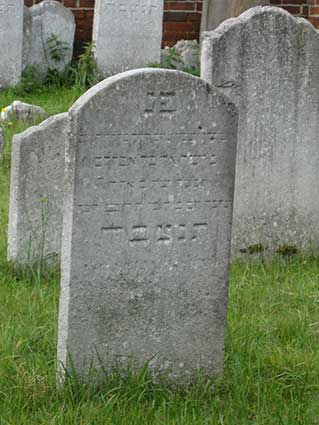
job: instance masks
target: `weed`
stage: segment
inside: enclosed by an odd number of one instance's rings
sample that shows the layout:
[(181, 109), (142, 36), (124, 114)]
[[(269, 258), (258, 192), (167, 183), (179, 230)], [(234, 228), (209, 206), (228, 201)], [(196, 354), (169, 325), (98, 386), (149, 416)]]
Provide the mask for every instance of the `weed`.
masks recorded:
[(174, 70), (178, 69), (184, 72), (191, 74), (195, 76), (200, 76), (200, 69), (198, 68), (190, 68), (186, 67), (182, 59), (180, 53), (175, 49), (177, 48), (169, 48), (164, 50), (163, 57), (161, 63), (153, 63), (148, 66), (156, 68), (170, 69)]
[(297, 255), (299, 252), (299, 250), (297, 246), (293, 245), (282, 244), (280, 245), (279, 245), (276, 251), (279, 254), (285, 257), (289, 257)]
[(91, 43), (87, 43), (84, 50), (73, 67), (74, 78), (74, 82), (75, 86), (83, 88), (88, 88), (96, 84), (99, 80), (96, 61), (93, 53), (94, 45)]
[(259, 254), (265, 252), (268, 248), (262, 244), (260, 243), (252, 245), (251, 245), (246, 248), (244, 248), (240, 249), (240, 252), (243, 253), (247, 253), (251, 255), (255, 254)]
[[(55, 34), (51, 34), (51, 35), (47, 40), (47, 53), (52, 61), (53, 61), (57, 64), (65, 59), (68, 51), (70, 50), (68, 44), (62, 40), (61, 40), (60, 36)], [(48, 64), (50, 63), (48, 60)]]

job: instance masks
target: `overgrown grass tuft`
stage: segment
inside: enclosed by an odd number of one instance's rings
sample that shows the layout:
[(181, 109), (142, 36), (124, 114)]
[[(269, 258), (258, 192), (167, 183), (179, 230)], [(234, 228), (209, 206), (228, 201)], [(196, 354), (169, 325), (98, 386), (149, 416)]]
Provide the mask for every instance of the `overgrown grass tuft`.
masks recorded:
[[(286, 258), (280, 256), (271, 262), (235, 263), (232, 268), (230, 289), (225, 368), (224, 376), (216, 380), (202, 381), (185, 391), (151, 383), (146, 372), (122, 380), (115, 374), (95, 392), (72, 379), (61, 392), (55, 386), (57, 319), (59, 288), (59, 273), (54, 272), (46, 274), (43, 279), (35, 279), (32, 273), (18, 271), (6, 261), (6, 249), (10, 159), (10, 140), (13, 134), (24, 129), (23, 125), (15, 123), (6, 129), (7, 146), (4, 158), (0, 165), (0, 412), (0, 425), (164, 425), (315, 425), (319, 423), (319, 256), (305, 257), (298, 255)], [(19, 100), (30, 101), (44, 107), (50, 114), (66, 111), (78, 95), (72, 89), (53, 92), (49, 90)], [(11, 91), (0, 92), (0, 107), (10, 104), (15, 98)]]

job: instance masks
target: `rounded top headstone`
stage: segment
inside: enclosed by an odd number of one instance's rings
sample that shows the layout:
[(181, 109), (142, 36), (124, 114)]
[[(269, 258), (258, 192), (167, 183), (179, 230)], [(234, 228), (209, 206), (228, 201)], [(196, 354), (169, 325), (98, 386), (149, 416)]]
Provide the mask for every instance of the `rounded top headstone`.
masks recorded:
[(226, 307), (226, 301), (237, 132), (237, 110), (228, 98), (202, 80), (179, 71), (152, 69), (140, 69), (119, 74), (102, 82), (83, 95), (70, 110), (70, 134), (67, 146), (67, 170), (62, 258), (62, 287), (59, 335), (59, 359), (68, 369), (67, 352), (71, 354), (76, 370), (85, 377), (90, 361), (99, 369), (99, 359), (109, 368), (126, 366), (132, 361), (134, 367), (142, 367), (151, 359), (150, 368), (156, 375), (167, 370), (173, 379), (190, 380), (194, 371), (202, 367), (207, 374), (221, 372), (223, 362), (223, 344)]

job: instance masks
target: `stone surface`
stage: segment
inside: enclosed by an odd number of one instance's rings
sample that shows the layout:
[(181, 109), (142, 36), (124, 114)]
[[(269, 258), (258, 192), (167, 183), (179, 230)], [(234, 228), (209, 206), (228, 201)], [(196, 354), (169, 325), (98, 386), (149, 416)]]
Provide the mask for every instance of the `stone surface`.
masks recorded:
[(31, 127), (23, 133), (15, 136), (12, 145), (12, 156), (10, 206), (8, 240), (8, 259), (21, 263), (32, 262), (44, 258), (48, 258), (54, 254), (60, 254), (61, 248), (62, 220), (63, 186), (65, 163), (65, 146), (67, 135), (67, 114), (61, 114), (50, 118), (36, 127)]
[(2, 109), (0, 116), (0, 122), (6, 122), (16, 120), (27, 121), (31, 122), (39, 118), (45, 118), (47, 115), (46, 111), (42, 108), (36, 105), (29, 104), (19, 101), (14, 101), (12, 104)]
[(233, 246), (234, 252), (259, 244), (270, 249), (277, 249), (279, 245), (293, 244), (303, 247), (319, 243), (319, 229), (318, 213), (319, 209), (319, 149), (318, 145), (319, 121), (319, 32), (306, 20), (294, 18), (282, 9), (266, 6), (252, 9), (237, 18), (225, 22), (215, 31), (204, 34), (202, 46), (202, 77), (220, 89), (233, 100), (239, 110), (239, 128), (233, 230)]
[(200, 50), (198, 42), (195, 40), (181, 40), (173, 47), (180, 56), (182, 63), (183, 67), (188, 68), (199, 68), (200, 64)]
[(219, 26), (224, 20), (234, 17), (236, 17), (248, 9), (252, 7), (262, 5), (266, 5), (270, 2), (266, 0), (204, 0), (203, 7), (201, 27), (201, 31), (209, 31), (213, 30)]
[(0, 88), (3, 87), (17, 84), (20, 80), (22, 68), (22, 50), (23, 28), (23, 0), (0, 0), (0, 52), (1, 57), (0, 62)]
[(93, 33), (93, 38), (95, 45), (95, 53), (97, 62), (99, 69), (103, 74), (108, 75), (115, 74), (125, 70), (144, 67), (151, 63), (160, 62), (160, 53), (162, 37), (163, 0), (122, 0), (119, 5), (116, 0), (96, 0)]
[[(62, 71), (65, 66), (71, 62), (73, 54), (73, 47), (75, 32), (75, 21), (73, 13), (59, 2), (52, 0), (45, 0), (40, 3), (33, 6), (29, 9), (25, 8), (24, 21), (23, 68), (32, 65), (37, 66), (42, 72), (46, 72), (50, 67)], [(64, 43), (62, 48), (66, 48), (63, 52), (63, 58), (54, 60), (50, 52), (49, 41), (52, 35), (57, 36), (58, 40)]]
[(23, 17), (23, 43), (22, 62), (22, 66), (24, 70), (28, 65), (29, 57), (31, 49), (32, 41), (32, 17), (30, 9), (28, 7), (24, 6)]
[(190, 380), (194, 370), (201, 367), (207, 375), (222, 371), (226, 312), (237, 124), (237, 111), (230, 101), (201, 80), (181, 72), (155, 69), (143, 69), (128, 72), (107, 79), (86, 93), (70, 110), (70, 137), (67, 149), (67, 172), (62, 255), (62, 289), (60, 306), (58, 360), (69, 369), (71, 360), (78, 374), (85, 376), (92, 362), (101, 374), (101, 365), (107, 369), (144, 366), (148, 360), (153, 374), (168, 373), (168, 379)]
[(4, 150), (5, 140), (2, 128), (0, 126), (0, 160), (2, 159), (3, 153)]

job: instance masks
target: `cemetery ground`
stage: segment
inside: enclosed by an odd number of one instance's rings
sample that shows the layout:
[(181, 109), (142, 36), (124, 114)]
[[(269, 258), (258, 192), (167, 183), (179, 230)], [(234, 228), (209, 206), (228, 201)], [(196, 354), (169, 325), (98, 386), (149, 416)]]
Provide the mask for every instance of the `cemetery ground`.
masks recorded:
[[(146, 425), (248, 425), (319, 425), (319, 254), (282, 256), (268, 262), (260, 258), (245, 263), (237, 261), (232, 266), (226, 342), (225, 375), (217, 380), (201, 380), (186, 391), (159, 384), (151, 384), (146, 372), (121, 380), (114, 374), (95, 392), (71, 378), (63, 390), (58, 391), (55, 384), (57, 315), (59, 291), (59, 274), (57, 269), (44, 270), (37, 267), (27, 270), (17, 270), (6, 261), (10, 160), (10, 139), (26, 127), (20, 123), (11, 123), (5, 127), (6, 145), (4, 157), (0, 165), (0, 425), (80, 424), (87, 425), (109, 424)], [(45, 109), (50, 115), (66, 111), (81, 93), (74, 89), (49, 89), (18, 97), (21, 101), (37, 104)], [(13, 91), (0, 92), (0, 109), (17, 98)]]

